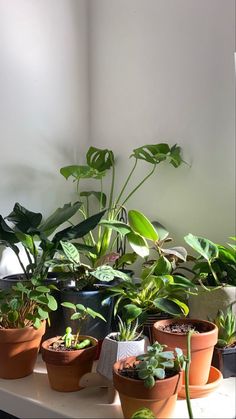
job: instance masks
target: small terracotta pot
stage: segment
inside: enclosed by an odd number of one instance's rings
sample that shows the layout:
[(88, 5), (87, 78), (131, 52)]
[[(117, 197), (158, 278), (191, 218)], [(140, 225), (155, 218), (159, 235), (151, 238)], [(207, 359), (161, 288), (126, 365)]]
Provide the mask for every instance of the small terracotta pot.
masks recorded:
[(33, 327), (29, 327), (13, 329), (0, 329), (0, 378), (11, 379), (15, 379), (24, 377), (30, 375), (33, 371), (35, 365), (40, 344), (42, 337), (45, 332), (46, 323), (44, 321), (42, 325), (39, 329), (34, 329)]
[(204, 320), (192, 319), (185, 319), (173, 319), (157, 321), (154, 325), (154, 337), (159, 343), (167, 345), (167, 350), (173, 350), (177, 347), (183, 350), (184, 354), (187, 354), (187, 334), (173, 333), (162, 330), (160, 328), (173, 324), (193, 324), (197, 331), (199, 326), (203, 331), (203, 333), (197, 333), (192, 335), (191, 340), (191, 360), (189, 376), (189, 385), (205, 385), (208, 380), (214, 347), (217, 341), (218, 333), (218, 329), (215, 324)]
[(119, 374), (118, 370), (122, 369), (124, 365), (131, 364), (136, 360), (136, 357), (130, 357), (126, 359), (118, 361), (114, 364), (113, 371), (113, 379), (115, 388), (119, 393), (123, 414), (125, 418), (130, 418), (139, 408), (148, 408), (153, 412), (156, 418), (171, 418), (173, 414), (177, 398), (178, 392), (180, 391), (182, 384), (182, 372), (179, 373), (170, 378), (162, 380), (157, 380), (154, 386), (150, 389), (146, 388), (142, 380), (130, 379)]
[(94, 338), (89, 336), (84, 336), (80, 335), (79, 340), (90, 339), (93, 346), (79, 350), (67, 351), (54, 351), (48, 347), (61, 337), (54, 337), (43, 342), (41, 350), (43, 359), (46, 364), (49, 381), (51, 388), (58, 391), (67, 392), (77, 391), (83, 389), (80, 385), (80, 380), (83, 375), (91, 371), (94, 359), (95, 359), (97, 351), (97, 345), (98, 341)]

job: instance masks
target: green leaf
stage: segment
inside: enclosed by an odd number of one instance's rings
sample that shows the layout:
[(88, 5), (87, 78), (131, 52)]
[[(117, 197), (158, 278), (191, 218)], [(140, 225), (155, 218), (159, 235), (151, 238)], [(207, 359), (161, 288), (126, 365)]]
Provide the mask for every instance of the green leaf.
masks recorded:
[(163, 225), (156, 221), (152, 221), (152, 224), (155, 229), (157, 233), (159, 238), (158, 240), (161, 241), (165, 240), (168, 237), (169, 233)]
[(117, 274), (119, 274), (119, 271), (114, 270), (111, 266), (107, 265), (103, 265), (98, 267), (93, 271), (91, 273), (94, 277), (100, 281), (107, 282), (108, 282), (112, 281)]
[(106, 204), (106, 194), (102, 192), (92, 191), (84, 191), (79, 193), (81, 197), (83, 196), (88, 197), (92, 196), (96, 197), (99, 202), (100, 203), (101, 203), (102, 208), (105, 208)]
[(145, 256), (146, 258), (149, 254), (149, 250), (148, 245), (146, 241), (141, 235), (137, 233), (131, 232), (126, 236), (131, 247), (134, 251), (135, 253), (144, 258)]
[(36, 288), (36, 292), (37, 291), (41, 293), (46, 293), (50, 292), (50, 288), (49, 288), (45, 286), (37, 286)]
[(126, 253), (120, 257), (117, 263), (117, 268), (119, 268), (123, 266), (124, 265), (130, 265), (134, 263), (137, 259), (137, 255), (138, 256), (136, 253), (132, 252), (133, 253)]
[(72, 166), (67, 166), (60, 169), (60, 172), (67, 180), (70, 176), (76, 179), (77, 181), (81, 179), (93, 179), (91, 178), (97, 179), (101, 179), (105, 174), (105, 172), (100, 172), (88, 166), (82, 165), (70, 165)]
[(73, 310), (74, 310), (75, 312), (76, 308), (75, 304), (74, 304), (70, 302), (65, 302), (61, 303), (62, 306)]
[(139, 234), (145, 238), (153, 241), (157, 241), (159, 237), (155, 229), (151, 223), (142, 213), (135, 210), (130, 210), (128, 213), (129, 224), (135, 232)]
[(48, 302), (48, 306), (50, 310), (55, 311), (57, 310), (57, 302), (53, 296), (51, 295), (47, 295)]
[(8, 321), (11, 323), (15, 323), (18, 319), (19, 316), (18, 311), (15, 310), (8, 313)]
[(128, 304), (124, 306), (122, 310), (122, 318), (126, 320), (129, 323), (133, 321), (142, 313), (142, 309), (133, 304)]
[(168, 144), (164, 143), (159, 143), (161, 144), (157, 144), (145, 145), (143, 146), (133, 150), (133, 154), (130, 156), (134, 156), (136, 159), (140, 159), (152, 164), (157, 164), (164, 160), (165, 160), (169, 152), (170, 154), (170, 148)]
[(166, 249), (162, 248), (162, 252), (166, 255), (173, 255), (179, 259), (185, 262), (187, 259), (187, 252), (185, 248), (180, 246), (176, 246), (178, 247), (174, 247)]
[(146, 378), (144, 382), (144, 386), (147, 388), (152, 388), (155, 384), (155, 380), (153, 376), (150, 376)]
[(106, 319), (99, 313), (95, 311), (90, 308), (87, 308), (87, 313), (93, 318), (97, 318), (97, 317), (106, 322)]
[(119, 221), (113, 221), (105, 220), (101, 220), (99, 224), (112, 230), (116, 231), (121, 235), (125, 235), (131, 232), (133, 230), (128, 225), (123, 222)]
[(165, 377), (165, 370), (161, 368), (156, 368), (154, 373), (156, 377), (160, 380), (164, 379)]
[(183, 313), (179, 305), (175, 302), (169, 299), (165, 298), (156, 298), (153, 302), (154, 306), (159, 309), (159, 310), (170, 314), (174, 316), (181, 316)]
[(72, 319), (70, 320), (77, 320), (81, 319), (82, 315), (83, 314), (79, 313), (75, 312), (77, 313), (73, 313), (70, 318)]
[(46, 221), (40, 226), (40, 231), (45, 233), (50, 232), (50, 234), (58, 227), (68, 220), (74, 215), (75, 215), (78, 210), (81, 206), (81, 202), (77, 202), (73, 204), (72, 203), (68, 203), (66, 204), (61, 208), (56, 209), (56, 211), (48, 217)]
[(155, 265), (155, 269), (154, 271), (155, 275), (168, 275), (170, 274), (172, 270), (172, 266), (168, 259), (163, 256), (160, 256)]
[(35, 251), (37, 254), (37, 250), (34, 242), (34, 238), (31, 235), (20, 232), (16, 232), (16, 235), (19, 240), (24, 247), (29, 250), (32, 255), (34, 255)]
[[(6, 246), (12, 245), (19, 242), (19, 240), (16, 235), (14, 231), (8, 226), (1, 215), (0, 216), (0, 243)], [(14, 246), (14, 247), (18, 248), (15, 246)]]
[(219, 253), (217, 246), (211, 241), (207, 239), (200, 237), (192, 235), (194, 234), (189, 233), (188, 235), (184, 237), (184, 239), (189, 246), (191, 247), (208, 261), (210, 261), (218, 257)]
[(91, 168), (95, 169), (99, 172), (102, 172), (107, 170), (111, 168), (114, 164), (114, 155), (112, 151), (108, 149), (102, 149), (96, 148), (91, 146), (88, 151), (86, 155), (87, 163)]
[(28, 233), (29, 229), (34, 229), (38, 227), (42, 219), (42, 214), (40, 213), (36, 213), (28, 210), (22, 206), (18, 203), (17, 202), (14, 206), (13, 210), (6, 218), (6, 219), (14, 224), (17, 230), (19, 230), (24, 233)]
[(42, 323), (40, 319), (38, 318), (36, 318), (33, 323), (34, 328), (39, 329), (41, 327)]
[(77, 304), (76, 305), (76, 309), (82, 311), (82, 312), (85, 311), (86, 311), (86, 310), (85, 306), (79, 303)]
[(68, 242), (59, 241), (65, 255), (69, 261), (76, 265), (79, 264), (80, 264), (80, 257), (79, 253), (77, 249), (72, 243)]
[(96, 227), (101, 219), (104, 215), (106, 211), (104, 210), (88, 218), (75, 226), (69, 227), (59, 232), (54, 236), (53, 240), (54, 244), (55, 242), (59, 242), (61, 240), (65, 241), (79, 238), (83, 237)]
[(41, 319), (46, 320), (48, 317), (48, 312), (44, 310), (40, 307), (38, 307), (38, 313), (41, 318)]

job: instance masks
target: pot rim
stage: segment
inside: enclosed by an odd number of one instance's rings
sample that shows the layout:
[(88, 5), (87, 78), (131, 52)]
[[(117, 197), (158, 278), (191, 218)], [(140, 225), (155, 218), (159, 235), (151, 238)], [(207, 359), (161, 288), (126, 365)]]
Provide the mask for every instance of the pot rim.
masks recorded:
[(191, 339), (195, 339), (199, 337), (205, 335), (203, 336), (214, 334), (218, 328), (217, 327), (214, 323), (209, 321), (200, 319), (182, 318), (171, 318), (173, 319), (160, 320), (154, 323), (153, 327), (161, 333), (164, 333), (170, 335), (181, 336), (185, 336), (188, 334), (186, 333), (174, 333), (170, 331), (163, 330), (158, 327), (159, 326), (163, 325), (178, 324), (182, 323), (183, 324), (195, 323), (207, 325), (209, 328), (209, 330), (202, 332), (198, 334), (197, 333), (192, 335)]

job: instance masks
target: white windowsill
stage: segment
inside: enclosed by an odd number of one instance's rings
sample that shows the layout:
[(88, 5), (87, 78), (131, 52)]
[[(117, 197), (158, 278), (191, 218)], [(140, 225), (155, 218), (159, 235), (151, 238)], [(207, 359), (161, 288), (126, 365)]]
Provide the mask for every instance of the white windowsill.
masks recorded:
[[(50, 388), (45, 368), (40, 356), (39, 355), (35, 371), (32, 375), (18, 380), (6, 380), (0, 379), (0, 409), (21, 418), (109, 418), (121, 418), (123, 417), (119, 403), (107, 404), (107, 389), (103, 388), (90, 387), (78, 392), (66, 393), (56, 392)], [(234, 418), (236, 413), (236, 402), (235, 398), (236, 390), (236, 378), (223, 379), (223, 382), (215, 392), (204, 398), (196, 399), (192, 399), (192, 405), (193, 413), (195, 418)], [(185, 400), (178, 400), (175, 411), (174, 418), (188, 418), (187, 408)]]

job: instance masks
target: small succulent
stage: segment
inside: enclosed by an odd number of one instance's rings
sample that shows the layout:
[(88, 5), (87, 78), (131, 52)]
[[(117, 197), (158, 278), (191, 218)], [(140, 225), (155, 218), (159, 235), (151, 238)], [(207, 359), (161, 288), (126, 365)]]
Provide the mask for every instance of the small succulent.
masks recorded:
[(155, 342), (152, 346), (148, 347), (147, 353), (143, 355), (137, 357), (137, 360), (141, 361), (136, 367), (138, 371), (138, 375), (140, 379), (144, 380), (144, 386), (148, 388), (152, 388), (155, 384), (155, 378), (159, 380), (166, 378), (166, 369), (174, 373), (179, 372), (184, 362), (184, 358), (182, 350), (178, 348), (175, 348), (175, 351), (164, 351), (167, 345), (162, 345), (157, 342)]
[(225, 347), (229, 346), (235, 342), (236, 342), (236, 317), (233, 312), (232, 305), (231, 303), (227, 308), (225, 312), (221, 311), (223, 310), (218, 310), (218, 312), (216, 318), (212, 321), (215, 323), (219, 330), (218, 335), (217, 347)]
[(122, 314), (122, 319), (121, 317), (117, 315), (117, 316), (119, 320), (118, 324), (118, 328), (117, 341), (131, 341), (138, 340), (142, 333), (142, 332), (138, 331), (139, 325), (138, 317), (139, 317), (142, 312), (142, 310), (134, 305), (132, 304), (127, 304), (127, 305), (123, 307)]
[(155, 415), (154, 414), (150, 409), (146, 408), (140, 408), (132, 415), (131, 419), (155, 419)]

